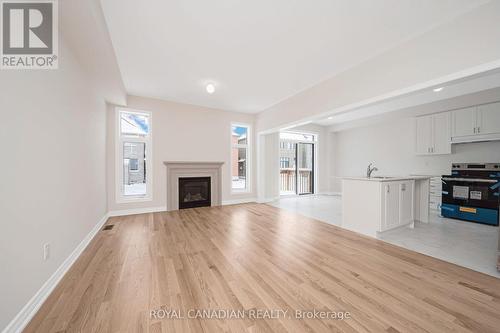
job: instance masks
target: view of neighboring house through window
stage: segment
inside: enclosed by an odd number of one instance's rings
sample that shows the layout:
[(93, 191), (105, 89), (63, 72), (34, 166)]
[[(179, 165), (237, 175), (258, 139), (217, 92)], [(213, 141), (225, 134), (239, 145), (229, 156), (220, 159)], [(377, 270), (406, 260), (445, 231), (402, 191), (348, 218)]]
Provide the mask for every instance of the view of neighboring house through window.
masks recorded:
[(135, 158), (131, 158), (133, 159), (129, 159), (129, 170), (132, 171), (140, 171), (139, 166), (139, 160)]
[(122, 166), (118, 172), (119, 181), (118, 194), (118, 202), (121, 199), (125, 200), (142, 199), (150, 197), (150, 175), (151, 175), (149, 162), (151, 159), (151, 140), (150, 125), (151, 119), (150, 114), (145, 112), (119, 111), (118, 152), (118, 165)]
[(233, 191), (244, 191), (249, 189), (248, 179), (249, 180), (248, 174), (249, 140), (249, 127), (245, 125), (232, 125), (231, 130), (231, 143), (232, 147), (231, 152), (231, 164), (232, 186)]

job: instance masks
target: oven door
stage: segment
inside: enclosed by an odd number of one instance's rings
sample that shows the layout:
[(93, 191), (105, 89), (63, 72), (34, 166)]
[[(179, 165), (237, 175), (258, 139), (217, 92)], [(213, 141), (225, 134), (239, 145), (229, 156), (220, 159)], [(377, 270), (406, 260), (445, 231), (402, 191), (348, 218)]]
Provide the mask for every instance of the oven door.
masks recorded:
[(500, 180), (496, 179), (470, 178), (448, 177), (442, 177), (442, 199), (443, 203), (452, 204), (467, 207), (485, 208), (498, 210), (499, 206), (499, 194)]

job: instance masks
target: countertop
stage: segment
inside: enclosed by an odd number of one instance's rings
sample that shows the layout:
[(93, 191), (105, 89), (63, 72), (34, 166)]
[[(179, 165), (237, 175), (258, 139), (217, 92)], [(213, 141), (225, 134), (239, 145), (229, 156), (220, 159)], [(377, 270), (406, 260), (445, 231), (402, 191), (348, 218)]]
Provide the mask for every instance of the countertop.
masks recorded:
[(407, 180), (423, 180), (432, 178), (432, 176), (421, 176), (409, 175), (407, 176), (372, 176), (371, 178), (363, 177), (342, 177), (343, 180), (354, 180), (363, 181), (382, 182), (396, 181)]

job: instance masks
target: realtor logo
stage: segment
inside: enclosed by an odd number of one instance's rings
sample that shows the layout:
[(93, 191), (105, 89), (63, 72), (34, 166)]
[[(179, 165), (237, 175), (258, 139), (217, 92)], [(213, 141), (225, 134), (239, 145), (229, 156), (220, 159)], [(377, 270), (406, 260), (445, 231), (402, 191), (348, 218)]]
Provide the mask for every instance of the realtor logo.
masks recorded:
[(2, 30), (1, 37), (1, 69), (57, 69), (58, 64), (57, 5), (57, 0), (33, 1), (23, 1), (1, 0), (1, 16), (2, 22), (1, 26)]

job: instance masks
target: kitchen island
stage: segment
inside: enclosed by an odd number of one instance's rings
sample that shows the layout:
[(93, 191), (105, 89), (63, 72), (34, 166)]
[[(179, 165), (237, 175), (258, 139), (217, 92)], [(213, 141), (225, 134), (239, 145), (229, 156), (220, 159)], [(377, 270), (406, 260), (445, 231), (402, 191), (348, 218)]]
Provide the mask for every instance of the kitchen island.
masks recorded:
[(413, 228), (415, 221), (429, 223), (429, 206), (430, 176), (412, 176), (378, 177), (343, 177), (342, 182), (342, 200), (343, 210), (342, 227), (371, 237), (377, 237), (378, 233), (404, 226)]

